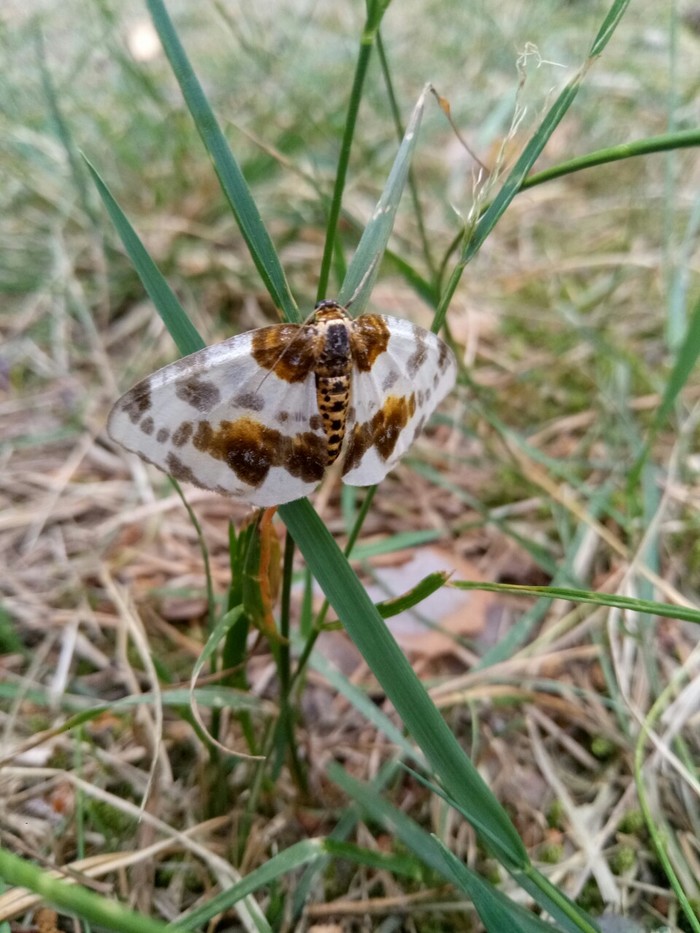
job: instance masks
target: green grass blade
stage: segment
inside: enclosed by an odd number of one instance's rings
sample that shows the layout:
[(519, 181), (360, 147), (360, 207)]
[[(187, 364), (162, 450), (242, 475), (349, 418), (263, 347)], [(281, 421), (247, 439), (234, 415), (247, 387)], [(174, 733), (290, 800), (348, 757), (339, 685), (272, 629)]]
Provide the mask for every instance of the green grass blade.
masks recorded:
[[(561, 923), (564, 929), (573, 933), (580, 931), (587, 933), (596, 933), (597, 929), (592, 919), (532, 865), (522, 871), (511, 871), (512, 875), (526, 892), (530, 894), (539, 906)], [(432, 785), (410, 769), (406, 769), (420, 782), (460, 812), (462, 808), (457, 802), (450, 798), (439, 788)], [(496, 930), (501, 929), (495, 925)]]
[(202, 348), (206, 345), (200, 336), (165, 279), (147, 252), (141, 241), (104, 182), (89, 161), (85, 159), (87, 165), (104, 205), (141, 280), (147, 292), (169, 332), (173, 338), (181, 354), (186, 355)]
[(483, 839), (505, 864), (522, 869), (529, 864), (523, 844), (506, 814), (460, 746), (432, 701), (331, 535), (306, 499), (280, 506), (279, 512), (312, 572), (341, 621), (397, 710), (404, 724), (440, 778), (446, 790), (460, 805)]
[(365, 23), (361, 34), (360, 45), (352, 86), (348, 102), (348, 107), (335, 177), (333, 192), (330, 203), (323, 254), (319, 274), (316, 299), (320, 300), (326, 297), (334, 254), (340, 258), (340, 252), (336, 250), (336, 240), (337, 228), (342, 206), (342, 200), (362, 94), (373, 47), (376, 40), (381, 20), (388, 5), (388, 0), (367, 0), (367, 10)]
[[(329, 777), (364, 811), (374, 820), (382, 824), (424, 863), (439, 875), (456, 884), (473, 897), (472, 890), (479, 881), (482, 900), (494, 906), (498, 898), (498, 905), (505, 911), (508, 906), (514, 907), (508, 899), (489, 884), (465, 868), (472, 882), (471, 889), (464, 886), (464, 876), (456, 878), (454, 871), (446, 863), (444, 851), (436, 838), (428, 833), (408, 816), (381, 796), (375, 788), (352, 777), (338, 764), (333, 761), (328, 768)], [(561, 929), (571, 933), (596, 933), (596, 927), (584, 911), (549, 886), (539, 873), (530, 868), (525, 872), (513, 871), (513, 876), (532, 896), (535, 901), (555, 918)], [(503, 926), (491, 928), (498, 933), (519, 929), (506, 922)], [(523, 915), (516, 912), (515, 916), (519, 921)]]
[(636, 157), (684, 148), (700, 147), (700, 129), (693, 129), (665, 134), (605, 148), (564, 162), (529, 176), (522, 182), (521, 190), (525, 190), (555, 179), (586, 169)]
[[(416, 760), (417, 754), (414, 746), (390, 717), (379, 708), (374, 700), (368, 696), (366, 691), (353, 683), (338, 670), (319, 652), (313, 651), (309, 659), (309, 665), (323, 677), (331, 688), (347, 699), (349, 705), (355, 709), (393, 744), (402, 756), (411, 760)], [(299, 638), (295, 641), (300, 649), (304, 647)]]
[(675, 363), (669, 377), (663, 397), (651, 423), (647, 441), (629, 475), (628, 488), (636, 484), (647, 459), (651, 444), (670, 413), (681, 391), (685, 386), (700, 356), (700, 298), (692, 312), (686, 334), (678, 350)]
[(580, 930), (584, 933), (599, 933), (599, 929), (595, 922), (585, 911), (572, 901), (544, 875), (532, 867), (526, 871), (511, 873), (519, 885), (542, 909), (555, 918), (562, 928), (573, 933)]
[[(409, 168), (408, 179), (408, 187), (413, 207), (413, 211), (418, 235), (426, 267), (429, 271), (431, 282), (435, 281), (436, 268), (432, 253), (431, 245), (419, 196), (417, 182), (413, 170)], [(389, 63), (380, 31), (377, 36), (377, 51), (387, 92), (389, 105), (396, 130), (398, 139), (402, 139), (405, 132)]]
[(251, 872), (239, 882), (214, 897), (201, 907), (194, 910), (181, 919), (179, 929), (193, 930), (205, 927), (208, 922), (218, 914), (226, 911), (244, 897), (306, 865), (328, 856), (339, 858), (377, 869), (416, 878), (417, 874), (415, 861), (400, 855), (374, 852), (353, 844), (327, 839), (313, 839), (300, 841), (279, 853)]
[(558, 928), (541, 920), (535, 915), (509, 900), (503, 893), (481, 878), (448, 850), (440, 840), (436, 838), (436, 843), (444, 856), (446, 872), (458, 889), (466, 894), (474, 905), (488, 933), (502, 933), (506, 930), (510, 933), (551, 933)]
[(291, 872), (323, 856), (325, 852), (324, 840), (312, 839), (298, 842), (271, 858), (249, 874), (239, 882), (216, 895), (200, 907), (195, 909), (180, 919), (180, 929), (191, 930), (205, 929), (210, 920), (218, 914), (228, 910), (238, 901)]
[(352, 843), (327, 839), (324, 844), (326, 854), (381, 871), (388, 871), (392, 873), (411, 878), (418, 882), (421, 878), (420, 866), (417, 860), (404, 854), (371, 850)]
[(397, 208), (408, 177), (412, 156), (416, 143), (428, 88), (425, 87), (417, 102), (380, 198), (360, 240), (349, 266), (338, 296), (340, 303), (346, 305), (352, 303), (353, 313), (361, 314), (367, 305), (393, 226)]
[[(298, 882), (293, 897), (293, 905), (291, 913), (292, 921), (298, 923), (309, 897), (319, 878), (323, 875), (330, 860), (327, 855), (307, 868)], [(345, 807), (342, 812), (340, 818), (328, 837), (329, 841), (345, 842), (354, 831), (360, 819), (359, 809), (355, 807)], [(395, 777), (398, 767), (394, 762), (390, 761), (381, 767), (369, 785), (379, 791), (392, 782)]]
[(426, 576), (408, 591), (383, 601), (376, 606), (377, 610), (384, 619), (393, 617), (418, 605), (445, 585), (451, 573), (443, 571), (437, 571)]
[(96, 226), (96, 205), (91, 201), (86, 180), (80, 159), (80, 153), (76, 145), (69, 124), (64, 117), (61, 106), (47, 62), (48, 62), (43, 33), (38, 18), (34, 26), (38, 65), (48, 109), (52, 119), (59, 139), (64, 148), (70, 170), (78, 195), (81, 208), (92, 224)]
[(576, 97), (584, 77), (595, 59), (605, 47), (631, 0), (615, 0), (604, 21), (591, 47), (588, 59), (559, 95), (519, 157), (496, 196), (479, 220), (467, 239), (458, 263), (447, 284), (437, 311), (434, 326), (437, 330), (442, 326), (450, 302), (466, 265), (479, 250), (495, 225), (522, 187), (525, 178)]
[(626, 10), (631, 0), (615, 0), (607, 14), (592, 44), (590, 52), (590, 58), (592, 59), (600, 55), (612, 36)]
[(451, 581), (450, 585), (462, 590), (481, 590), (493, 592), (505, 592), (514, 594), (561, 599), (572, 602), (583, 602), (600, 606), (608, 606), (643, 613), (687, 621), (700, 625), (700, 611), (681, 606), (662, 603), (656, 601), (622, 596), (616, 594), (595, 592), (581, 589), (550, 586), (534, 586), (511, 584), (501, 584), (475, 583), (463, 581)]
[(300, 321), (300, 315), (272, 241), (264, 225), (242, 172), (229, 146), (190, 63), (162, 0), (146, 0), (149, 10), (164, 49), (201, 138), (213, 162), (214, 167), (255, 265), (267, 290), (287, 321)]
[(374, 852), (356, 845), (331, 839), (304, 839), (274, 856), (236, 884), (218, 894), (201, 907), (197, 908), (180, 920), (179, 930), (205, 929), (211, 919), (226, 911), (243, 898), (304, 866), (329, 856), (339, 858), (382, 871), (387, 871), (417, 879), (416, 863), (405, 856), (390, 853)]
[(133, 911), (115, 900), (102, 897), (82, 886), (61, 881), (32, 863), (24, 860), (4, 849), (0, 849), (0, 879), (9, 884), (25, 888), (37, 894), (48, 903), (101, 927), (121, 933), (176, 933), (187, 928), (174, 924), (164, 924)]
[(525, 178), (578, 94), (585, 72), (585, 65), (564, 89), (560, 94), (542, 121), (536, 132), (526, 145), (496, 196), (476, 225), (473, 235), (469, 238), (460, 261), (465, 264), (476, 254), (498, 221), (521, 188)]
[(438, 848), (436, 840), (410, 817), (392, 804), (371, 784), (365, 783), (352, 776), (337, 762), (331, 762), (328, 767), (328, 777), (359, 807), (360, 811), (370, 816), (372, 820), (384, 826), (396, 838), (419, 858), (423, 864), (429, 867), (440, 876), (446, 876), (444, 860)]

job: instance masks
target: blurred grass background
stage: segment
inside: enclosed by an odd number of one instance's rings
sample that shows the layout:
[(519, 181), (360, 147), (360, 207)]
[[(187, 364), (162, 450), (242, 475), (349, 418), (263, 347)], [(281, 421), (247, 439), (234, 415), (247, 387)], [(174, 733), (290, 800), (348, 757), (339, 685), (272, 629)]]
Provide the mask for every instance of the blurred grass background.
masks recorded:
[[(0, 208), (1, 549), (6, 565), (0, 610), (6, 753), (62, 719), (78, 697), (105, 700), (148, 687), (141, 660), (122, 641), (126, 615), (110, 574), (116, 573), (140, 608), (163, 681), (185, 681), (203, 638), (203, 585), (194, 535), (170, 499), (165, 481), (133, 466), (128, 474), (102, 434), (107, 410), (121, 390), (174, 355), (87, 177), (79, 151), (96, 164), (208, 342), (275, 319), (141, 3), (10, 3), (0, 12)], [(445, 461), (424, 448), (413, 465), (422, 485), (405, 469), (383, 487), (367, 524), (365, 545), (391, 550), (426, 530), (487, 580), (543, 583), (558, 569), (589, 586), (694, 603), (699, 583), (696, 377), (647, 455), (639, 484), (627, 487), (697, 296), (698, 164), (694, 149), (615, 162), (519, 194), (464, 277), (447, 320), (469, 366), (470, 392), (463, 385), (449, 416), (461, 427)], [(500, 648), (492, 630), (462, 642), (452, 658), (424, 662), (434, 696), (516, 823), (533, 858), (554, 863), (556, 882), (594, 912), (608, 903), (649, 924), (683, 925), (637, 809), (632, 758), (641, 719), (674, 682), (687, 704), (676, 714), (685, 742), (675, 750), (697, 782), (697, 629), (557, 609), (530, 622), (520, 603), (498, 611), (515, 623), (510, 648)], [(297, 298), (312, 306), (328, 203), (363, 16), (361, 4), (173, 3), (168, 6), (212, 105), (238, 156)], [(386, 57), (404, 120), (428, 79), (448, 101), (459, 130), (489, 169), (515, 157), (558, 90), (580, 66), (607, 7), (600, 2), (514, 2), (504, 6), (410, 1), (391, 5), (381, 28)], [(699, 39), (691, 8), (635, 2), (537, 165), (543, 168), (595, 149), (698, 125)], [(5, 846), (58, 861), (142, 844), (146, 829), (80, 793), (54, 769), (86, 774), (95, 786), (139, 803), (152, 743), (122, 714), (25, 753), (5, 779)], [(391, 753), (356, 714), (320, 717), (323, 692), (300, 702), (307, 719), (303, 737), (321, 807), (304, 809), (284, 775), (258, 797), (259, 811), (245, 815), (261, 841), (246, 851), (245, 869), (264, 861), (275, 845), (330, 831), (332, 809), (346, 799), (328, 790), (321, 762), (341, 750), (364, 779), (375, 775), (372, 745)], [(439, 267), (473, 202), (473, 163), (436, 106), (427, 108), (414, 164), (429, 246), (427, 257), (406, 196), (392, 238), (392, 249), (422, 276)], [(347, 245), (372, 210), (396, 151), (397, 137), (375, 54), (353, 146), (343, 231)], [(166, 731), (178, 792), (156, 803), (157, 816), (180, 828), (206, 816), (219, 778), (179, 717)], [(667, 774), (652, 758), (656, 820), (674, 837), (676, 867), (696, 897), (698, 809), (691, 779)], [(145, 914), (166, 890), (174, 913), (192, 903), (180, 887), (206, 891), (212, 869), (200, 853), (180, 876), (173, 864), (131, 870), (127, 892)], [(336, 872), (325, 880), (326, 913), (353, 888), (388, 897), (406, 929), (431, 929), (425, 912), (402, 909), (396, 881)], [(427, 794), (416, 799), (412, 815), (482, 872), (489, 863)], [(372, 309), (429, 321), (429, 313), (406, 279), (389, 266), (380, 276)], [(197, 495), (220, 589), (226, 585), (226, 506)], [(211, 852), (232, 858), (237, 831), (224, 822), (206, 839)], [(603, 879), (577, 858), (604, 825), (598, 856), (612, 872)], [(451, 903), (435, 929), (471, 929), (469, 906)], [(229, 802), (247, 793), (252, 771), (231, 767)], [(323, 517), (338, 536), (350, 524), (332, 501)], [(384, 841), (372, 823), (355, 838), (370, 850)], [(563, 759), (563, 777), (544, 754), (543, 733)], [(507, 667), (475, 672), (493, 649)], [(406, 806), (403, 779), (394, 779), (388, 798)]]

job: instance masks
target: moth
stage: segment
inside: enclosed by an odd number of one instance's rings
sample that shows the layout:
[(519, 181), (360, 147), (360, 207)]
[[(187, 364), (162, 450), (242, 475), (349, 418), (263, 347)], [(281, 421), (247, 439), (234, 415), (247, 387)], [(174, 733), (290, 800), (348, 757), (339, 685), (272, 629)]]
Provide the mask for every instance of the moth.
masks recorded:
[(370, 313), (353, 319), (337, 301), (320, 301), (307, 323), (270, 325), (240, 334), (174, 362), (141, 381), (117, 401), (109, 415), (108, 432), (116, 442), (177, 479), (263, 507), (282, 504), (311, 494), (330, 465), (339, 460), (343, 482), (359, 487), (380, 482), (406, 451), (435, 408), (454, 386), (458, 367), (451, 349), (435, 334), (405, 320)]

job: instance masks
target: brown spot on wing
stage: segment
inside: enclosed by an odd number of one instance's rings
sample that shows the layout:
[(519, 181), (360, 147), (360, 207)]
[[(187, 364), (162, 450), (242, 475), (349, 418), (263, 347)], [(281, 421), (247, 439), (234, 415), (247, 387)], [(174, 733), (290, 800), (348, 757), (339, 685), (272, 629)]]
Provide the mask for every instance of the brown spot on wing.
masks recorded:
[(382, 382), (381, 388), (383, 393), (387, 393), (395, 384), (399, 378), (399, 372), (395, 369), (390, 369), (387, 373)]
[(262, 485), (272, 467), (283, 467), (294, 477), (307, 482), (317, 482), (322, 478), (326, 465), (326, 438), (309, 432), (288, 436), (251, 418), (245, 417), (232, 422), (222, 421), (215, 430), (206, 420), (199, 423), (193, 440), (194, 448), (224, 462), (240, 480), (253, 487), (258, 487)]
[(263, 369), (273, 372), (278, 378), (291, 383), (304, 381), (314, 369), (316, 354), (313, 329), (309, 325), (280, 324), (258, 329), (252, 333), (252, 356)]
[(438, 360), (438, 368), (440, 372), (444, 372), (445, 370), (450, 364), (454, 358), (451, 350), (444, 341), (440, 340), (440, 348)]
[(343, 475), (358, 466), (363, 456), (370, 447), (376, 447), (381, 458), (386, 461), (392, 454), (401, 433), (416, 410), (415, 392), (409, 396), (389, 396), (379, 410), (366, 422), (355, 424), (348, 442), (343, 467)]
[(166, 469), (168, 474), (178, 481), (187, 482), (191, 483), (195, 485), (200, 485), (195, 475), (189, 467), (185, 465), (179, 457), (172, 451), (168, 453), (166, 460)]
[(385, 461), (392, 454), (401, 432), (415, 412), (415, 393), (408, 397), (402, 397), (390, 396), (379, 411), (372, 417), (375, 435), (375, 442), (381, 456)]
[(426, 340), (426, 332), (421, 328), (414, 326), (413, 333), (416, 343), (416, 349), (406, 362), (406, 369), (410, 378), (414, 378), (427, 359), (428, 354)]
[(432, 391), (430, 387), (425, 388), (427, 389), (419, 389), (417, 393), (417, 404), (420, 409), (428, 405), (430, 401), (432, 395)]
[(188, 442), (193, 432), (193, 426), (192, 422), (187, 421), (181, 423), (175, 430), (172, 435), (172, 441), (175, 447), (182, 447)]
[(390, 332), (385, 319), (377, 315), (363, 315), (350, 323), (350, 339), (351, 351), (354, 364), (360, 372), (369, 372), (378, 356), (386, 350), (389, 342)]
[(215, 383), (195, 376), (191, 376), (177, 381), (175, 387), (177, 397), (202, 413), (207, 413), (220, 402), (221, 396), (220, 390)]
[(319, 482), (322, 478), (326, 468), (327, 452), (325, 439), (309, 431), (286, 440), (291, 441), (289, 454), (285, 461), (277, 465), (286, 467), (292, 476), (300, 478), (305, 482)]
[(143, 416), (152, 406), (151, 397), (151, 390), (148, 382), (144, 381), (131, 390), (124, 396), (120, 407), (128, 416), (132, 423), (137, 424)]
[(263, 394), (255, 392), (249, 392), (245, 393), (240, 393), (233, 398), (232, 402), (235, 406), (253, 411), (260, 412), (264, 410), (265, 406), (265, 398)]

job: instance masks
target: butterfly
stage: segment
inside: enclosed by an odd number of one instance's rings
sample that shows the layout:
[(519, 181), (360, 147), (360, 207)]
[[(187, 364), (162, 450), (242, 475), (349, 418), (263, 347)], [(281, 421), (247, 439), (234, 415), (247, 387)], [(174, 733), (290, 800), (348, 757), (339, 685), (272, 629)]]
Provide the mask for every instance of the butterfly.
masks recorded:
[(450, 348), (437, 335), (405, 320), (370, 313), (353, 319), (337, 301), (320, 301), (307, 323), (270, 325), (237, 335), (170, 364), (141, 381), (118, 400), (109, 415), (108, 432), (115, 441), (177, 479), (263, 507), (282, 504), (311, 494), (330, 465), (340, 459), (343, 482), (359, 487), (380, 482), (406, 451), (435, 408), (454, 386), (458, 366)]

